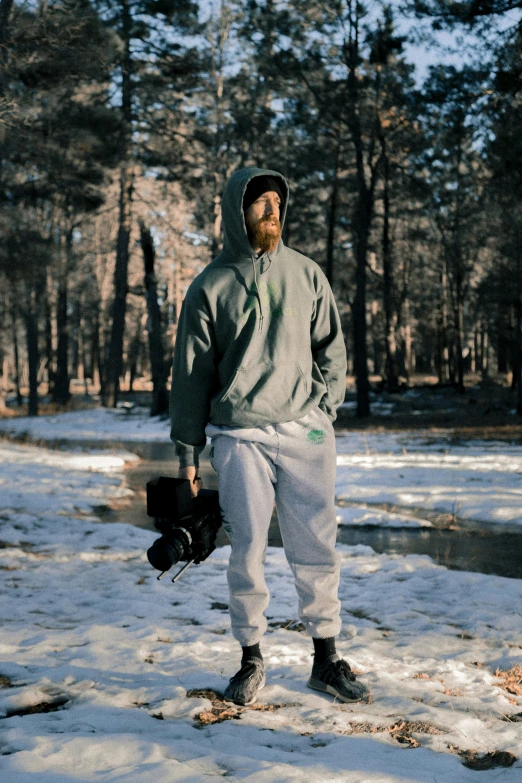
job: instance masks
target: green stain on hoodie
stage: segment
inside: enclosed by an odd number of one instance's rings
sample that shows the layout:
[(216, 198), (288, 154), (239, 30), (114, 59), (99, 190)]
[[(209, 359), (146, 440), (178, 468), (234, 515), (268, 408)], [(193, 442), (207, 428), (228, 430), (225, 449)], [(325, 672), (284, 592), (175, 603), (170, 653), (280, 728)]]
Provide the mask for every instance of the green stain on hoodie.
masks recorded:
[(198, 465), (198, 456), (206, 442), (205, 427), (207, 423), (241, 427), (263, 426), (300, 418), (318, 404), (333, 421), (339, 404), (345, 399), (346, 352), (337, 308), (326, 276), (315, 262), (280, 242), (275, 251), (257, 256), (249, 243), (242, 207), (243, 197), (248, 182), (256, 176), (269, 175), (278, 177), (284, 195), (280, 218), (284, 226), (289, 192), (287, 181), (278, 172), (249, 167), (235, 172), (228, 181), (222, 199), (224, 238), (223, 250), (190, 285), (181, 310), (174, 355), (171, 392), (171, 435), (182, 466)]

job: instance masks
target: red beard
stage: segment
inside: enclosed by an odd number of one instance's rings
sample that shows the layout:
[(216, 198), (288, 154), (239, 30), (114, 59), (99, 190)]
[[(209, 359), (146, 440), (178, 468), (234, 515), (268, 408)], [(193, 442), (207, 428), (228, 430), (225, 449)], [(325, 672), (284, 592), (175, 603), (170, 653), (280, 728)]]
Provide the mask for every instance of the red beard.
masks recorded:
[(257, 221), (254, 226), (247, 225), (248, 235), (253, 248), (259, 248), (264, 252), (273, 252), (276, 248), (281, 238), (281, 222), (274, 216), (267, 218), (262, 218)]

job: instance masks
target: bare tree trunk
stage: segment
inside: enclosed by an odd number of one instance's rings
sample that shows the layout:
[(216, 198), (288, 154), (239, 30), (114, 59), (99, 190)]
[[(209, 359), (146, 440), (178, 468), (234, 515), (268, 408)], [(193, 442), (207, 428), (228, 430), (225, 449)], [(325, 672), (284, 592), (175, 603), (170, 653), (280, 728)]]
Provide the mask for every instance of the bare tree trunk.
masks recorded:
[(441, 297), (439, 327), (439, 367), (438, 369), (439, 383), (446, 383), (451, 376), (450, 357), (448, 342), (448, 288), (446, 268), (446, 263), (444, 260), (441, 275)]
[(6, 336), (7, 316), (7, 295), (5, 289), (2, 299), (2, 309), (0, 313), (0, 370), (1, 374), (0, 393), (0, 411), (5, 410), (8, 387), (9, 382), (8, 377), (7, 341)]
[(13, 4), (13, 0), (0, 0), (0, 96), (4, 95), (6, 90), (8, 75), (7, 76), (8, 53), (8, 42), (10, 37), (9, 26), (9, 18)]
[(68, 338), (67, 309), (68, 305), (67, 298), (67, 281), (61, 277), (58, 282), (57, 308), (56, 312), (58, 337), (56, 371), (55, 380), (52, 397), (53, 401), (61, 405), (66, 404), (70, 397), (69, 388), (68, 359)]
[(122, 131), (120, 139), (120, 155), (121, 159), (120, 174), (119, 220), (114, 277), (114, 297), (111, 312), (111, 320), (112, 324), (109, 345), (106, 357), (105, 372), (105, 381), (103, 391), (103, 404), (108, 407), (116, 407), (118, 399), (120, 377), (122, 372), (124, 331), (125, 327), (126, 302), (128, 290), (128, 272), (133, 182), (133, 175), (130, 157), (132, 114), (132, 96), (130, 43), (132, 19), (128, 0), (121, 0), (122, 18), (121, 32), (124, 48), (122, 67)]
[(48, 269), (46, 279), (46, 292), (44, 304), (44, 316), (45, 332), (44, 336), (45, 344), (45, 354), (47, 361), (47, 371), (48, 391), (49, 395), (53, 393), (55, 381), (55, 365), (56, 343), (56, 321), (54, 317), (55, 303), (55, 298), (54, 281), (50, 269)]
[(373, 375), (381, 375), (381, 338), (379, 326), (379, 302), (374, 298), (371, 303), (370, 311), (371, 315), (370, 324), (370, 340), (373, 352)]
[(155, 416), (168, 411), (169, 401), (167, 389), (168, 367), (165, 361), (165, 352), (162, 333), (161, 316), (157, 293), (157, 282), (154, 269), (155, 261), (155, 250), (153, 240), (150, 231), (141, 222), (140, 229), (144, 264), (145, 284), (147, 295), (149, 353), (153, 385), (153, 394), (150, 415)]
[(93, 376), (89, 374), (89, 371), (87, 366), (86, 347), (86, 343), (84, 334), (85, 330), (85, 321), (83, 311), (83, 302), (80, 300), (78, 304), (79, 311), (78, 316), (77, 349), (77, 366), (76, 377), (84, 382), (84, 392), (85, 396), (88, 396), (88, 378)]
[(456, 361), (454, 340), (448, 344), (448, 357), (449, 377), (449, 381), (451, 385), (456, 387), (457, 383), (456, 376)]
[(126, 301), (128, 290), (128, 276), (130, 225), (131, 216), (130, 209), (133, 185), (131, 172), (127, 167), (122, 167), (120, 182), (120, 224), (118, 236), (114, 282), (114, 298), (111, 310), (112, 322), (108, 349), (106, 353), (104, 396), (103, 404), (108, 407), (116, 407), (119, 393), (119, 384), (123, 363), (123, 349), (126, 308)]
[(213, 259), (219, 254), (221, 245), (221, 227), (222, 223), (221, 204), (221, 194), (215, 194), (213, 199), (214, 203), (214, 217), (212, 231), (211, 256)]
[(514, 378), (516, 373), (517, 384), (517, 414), (522, 417), (522, 304), (519, 297), (517, 304), (517, 341), (516, 350), (513, 363), (513, 376)]
[(382, 252), (383, 262), (383, 300), (385, 319), (385, 336), (386, 358), (385, 366), (386, 386), (388, 392), (395, 392), (399, 389), (396, 336), (396, 315), (394, 305), (394, 298), (393, 261), (390, 234), (390, 179), (389, 162), (384, 135), (381, 133), (381, 148), (384, 167), (383, 210)]
[(100, 365), (104, 364), (100, 360), (100, 325), (99, 312), (96, 312), (93, 322), (92, 331), (90, 342), (90, 350), (88, 374), (92, 379), (94, 389), (99, 388), (101, 393)]
[(0, 387), (0, 410), (5, 410), (6, 406), (6, 402), (9, 386), (9, 366), (8, 359), (6, 354), (2, 352), (2, 383)]
[(519, 252), (517, 258), (516, 309), (516, 325), (515, 329), (516, 333), (513, 357), (513, 379), (516, 375), (517, 393), (517, 414), (522, 416), (522, 282), (521, 278), (522, 266)]
[(456, 352), (457, 390), (459, 394), (465, 394), (464, 375), (464, 359), (463, 355), (464, 341), (464, 299), (461, 281), (457, 279), (456, 288), (456, 310), (455, 314), (456, 326), (456, 344), (455, 348)]
[(341, 150), (341, 133), (339, 129), (338, 139), (336, 147), (332, 185), (328, 215), (328, 227), (326, 257), (326, 276), (331, 286), (333, 286), (334, 274), (335, 231), (337, 219), (337, 214), (339, 190), (339, 165)]
[(482, 368), (482, 377), (487, 378), (489, 374), (489, 336), (484, 324), (483, 323), (481, 334), (481, 346)]
[(409, 380), (414, 371), (412, 356), (412, 332), (411, 325), (410, 302), (409, 297), (405, 297), (403, 305), (403, 311), (402, 315), (404, 324), (404, 336), (403, 340), (404, 344), (404, 373), (409, 382)]
[(28, 286), (24, 314), (25, 319), (28, 365), (28, 381), (29, 389), (28, 416), (37, 416), (39, 403), (38, 398), (38, 361), (39, 357), (38, 344), (37, 294), (34, 286)]
[(480, 321), (475, 325), (474, 334), (474, 372), (479, 373), (482, 371), (482, 359), (480, 349), (480, 342), (479, 338), (480, 332)]
[(224, 169), (228, 168), (224, 163), (224, 144), (226, 140), (225, 115), (223, 104), (223, 96), (226, 74), (227, 48), (232, 24), (233, 16), (230, 0), (221, 0), (217, 29), (209, 30), (207, 40), (210, 45), (210, 70), (214, 81), (213, 90), (215, 121), (216, 131), (213, 142), (213, 183), (214, 187), (213, 206), (213, 212), (214, 216), (212, 229), (211, 258), (217, 257), (221, 249), (221, 227), (222, 223), (221, 204), (221, 195), (224, 183), (230, 175), (230, 170), (224, 177)]
[(19, 408), (22, 404), (21, 384), (20, 377), (20, 365), (19, 348), (18, 335), (17, 316), (18, 312), (16, 303), (12, 305), (11, 312), (11, 323), (13, 348), (14, 370), (14, 377), (17, 402)]
[(133, 388), (134, 382), (138, 374), (138, 366), (142, 329), (141, 318), (138, 318), (136, 327), (136, 331), (133, 338), (130, 341), (127, 358), (128, 374), (129, 379), (128, 384), (128, 392), (133, 392)]
[(61, 237), (60, 260), (60, 267), (58, 277), (58, 286), (56, 316), (57, 336), (56, 367), (55, 381), (53, 391), (53, 401), (60, 405), (64, 405), (70, 400), (70, 380), (68, 364), (69, 333), (68, 312), (68, 271), (69, 261), (72, 245), (72, 231), (67, 231), (66, 235)]
[(69, 319), (70, 325), (69, 333), (70, 353), (69, 373), (71, 378), (78, 379), (83, 379), (83, 367), (80, 366), (81, 362), (80, 351), (80, 336), (81, 312), (81, 289), (73, 292), (73, 297), (71, 297), (71, 315)]
[[(350, 20), (349, 40), (345, 42), (346, 54), (346, 62), (348, 69), (348, 104), (347, 121), (354, 150), (357, 185), (357, 195), (352, 224), (352, 231), (356, 268), (355, 280), (356, 289), (352, 307), (353, 324), (354, 369), (356, 378), (357, 398), (357, 416), (362, 418), (370, 415), (367, 339), (366, 306), (368, 244), (374, 208), (374, 197), (377, 169), (377, 165), (373, 159), (373, 146), (375, 138), (370, 139), (365, 162), (365, 145), (360, 115), (359, 66), (359, 28), (358, 7), (353, 15)], [(366, 180), (368, 168), (370, 172), (370, 183)]]
[(366, 417), (370, 415), (369, 393), (370, 389), (368, 373), (367, 352), (366, 294), (366, 277), (367, 247), (369, 228), (367, 217), (367, 206), (366, 199), (359, 197), (358, 228), (356, 235), (356, 291), (353, 303), (353, 331), (354, 353), (354, 368), (356, 377), (357, 395), (357, 417)]
[(176, 261), (174, 273), (175, 273), (175, 298), (174, 321), (176, 328), (179, 321), (179, 317), (180, 315), (183, 302), (182, 289), (182, 276), (181, 263), (180, 261)]

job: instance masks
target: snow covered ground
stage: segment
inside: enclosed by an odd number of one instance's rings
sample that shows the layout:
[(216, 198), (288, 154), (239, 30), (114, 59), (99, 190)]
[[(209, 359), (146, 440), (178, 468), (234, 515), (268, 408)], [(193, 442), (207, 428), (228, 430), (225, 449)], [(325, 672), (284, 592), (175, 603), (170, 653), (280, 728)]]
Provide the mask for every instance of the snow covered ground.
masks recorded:
[(147, 409), (136, 406), (131, 410), (122, 407), (115, 409), (99, 408), (76, 411), (49, 416), (30, 417), (19, 417), (0, 419), (0, 432), (11, 436), (26, 437), (36, 441), (82, 440), (97, 441), (101, 444), (114, 441), (131, 441), (164, 442), (168, 437), (168, 421), (159, 417), (149, 417)]
[(416, 434), (373, 434), (351, 433), (337, 438), (338, 465), (336, 487), (337, 499), (353, 502), (363, 498), (366, 503), (386, 503), (406, 509), (419, 509), (455, 515), (461, 520), (503, 525), (513, 530), (522, 525), (522, 447), (499, 442), (468, 441), (457, 447), (443, 440), (434, 442)]
[[(218, 700), (239, 659), (229, 630), (226, 577), (227, 549), (219, 549), (204, 563), (189, 570), (178, 583), (158, 582), (144, 555), (155, 534), (122, 523), (100, 524), (95, 509), (129, 496), (123, 468), (133, 457), (118, 451), (92, 453), (62, 452), (4, 441), (0, 443), (0, 612), (3, 619), (0, 640), (0, 779), (9, 783), (67, 783), (75, 781), (123, 781), (130, 783), (201, 783), (225, 778), (252, 783), (330, 783), (413, 783), (520, 782), (522, 775), (522, 586), (521, 580), (444, 569), (425, 556), (380, 556), (367, 547), (342, 547), (341, 597), (344, 623), (339, 648), (373, 691), (373, 703), (344, 705), (305, 687), (311, 666), (310, 641), (299, 630), (292, 577), (281, 550), (268, 550), (267, 578), (273, 598), (268, 610), (269, 630), (263, 642), (268, 684), (252, 707), (240, 710)], [(393, 488), (392, 473), (408, 475), (409, 492), (425, 492), (423, 507), (436, 508), (438, 485), (445, 487), (444, 504), (459, 485), (452, 475), (471, 485), (467, 503), (478, 501), (472, 477), (481, 477), (481, 509), (500, 510), (503, 503), (515, 504), (522, 451), (501, 445), (452, 447), (447, 444), (424, 445), (410, 437), (351, 434), (337, 439), (339, 455), (339, 491), (351, 499), (375, 497), (377, 503), (404, 492), (403, 484)], [(25, 431), (48, 426), (49, 438), (77, 438), (80, 427), (97, 432), (95, 417), (80, 425), (74, 417), (88, 414), (67, 414), (70, 423), (20, 422)], [(113, 422), (125, 421), (124, 441), (132, 440), (133, 422), (140, 423), (141, 439), (149, 440), (149, 428), (166, 437), (167, 425), (132, 414), (112, 414)], [(391, 524), (393, 515), (359, 506), (339, 510), (355, 518), (371, 512)], [(401, 506), (418, 508), (416, 497), (409, 502), (401, 496)], [(101, 438), (116, 439), (117, 433), (107, 427)], [(112, 420), (102, 410), (101, 423)]]
[[(338, 464), (336, 493), (338, 499), (350, 507), (339, 508), (339, 524), (401, 527), (430, 526), (431, 522), (416, 510), (455, 515), (461, 520), (503, 525), (505, 529), (519, 529), (522, 524), (522, 447), (499, 442), (482, 442), (472, 441), (455, 446), (440, 437), (434, 442), (417, 433), (378, 433), (351, 432), (337, 438)], [(123, 409), (114, 410), (101, 408), (33, 418), (22, 417), (0, 420), (0, 434), (42, 442), (68, 441), (97, 443), (101, 446), (122, 442), (168, 442), (168, 421), (150, 417), (145, 408), (136, 408), (129, 413)], [(373, 508), (371, 504), (388, 504), (399, 507), (404, 513)]]

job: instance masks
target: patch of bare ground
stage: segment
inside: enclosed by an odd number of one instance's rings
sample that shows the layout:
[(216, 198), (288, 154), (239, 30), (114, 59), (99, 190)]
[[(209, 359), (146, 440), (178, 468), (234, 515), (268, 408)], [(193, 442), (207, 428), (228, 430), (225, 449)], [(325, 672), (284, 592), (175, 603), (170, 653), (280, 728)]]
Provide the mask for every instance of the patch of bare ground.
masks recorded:
[(7, 688), (14, 687), (9, 677), (0, 674), (0, 688)]
[[(100, 401), (94, 396), (86, 396), (82, 384), (82, 389), (71, 388), (72, 393), (69, 401), (64, 404), (59, 404), (51, 401), (48, 397), (48, 392), (46, 385), (42, 385), (39, 390), (39, 415), (56, 415), (61, 413), (95, 408), (100, 406)], [(0, 408), (0, 418), (4, 418), (23, 417), (28, 415), (28, 404), (24, 401), (20, 406), (16, 405)], [(28, 389), (22, 389), (23, 396), (27, 397)], [(97, 390), (91, 389), (89, 393), (93, 395)]]
[(517, 665), (506, 671), (498, 669), (494, 673), (496, 677), (500, 679), (500, 683), (498, 683), (502, 689), (506, 690), (507, 692), (516, 696), (522, 696), (522, 665)]
[(410, 721), (399, 717), (393, 724), (386, 726), (382, 726), (374, 725), (368, 722), (350, 722), (350, 730), (342, 733), (349, 734), (359, 734), (366, 733), (370, 734), (381, 733), (389, 733), (392, 738), (398, 742), (413, 748), (419, 747), (420, 743), (412, 734), (422, 734), (439, 735), (447, 732), (446, 730), (440, 727), (426, 721)]
[(458, 514), (460, 510), (460, 506), (456, 505), (454, 512), (439, 512), (419, 507), (411, 506), (404, 507), (391, 503), (373, 503), (349, 501), (336, 497), (335, 501), (337, 506), (344, 507), (355, 507), (359, 508), (363, 507), (380, 510), (389, 513), (399, 514), (404, 517), (408, 517), (414, 520), (422, 519), (428, 521), (435, 527), (441, 529), (460, 529), (461, 524), (470, 525), (470, 520), (460, 520)]
[[(187, 698), (205, 698), (211, 700), (212, 708), (196, 715), (194, 724), (197, 728), (229, 720), (237, 720), (246, 712), (251, 711), (274, 712), (286, 707), (301, 706), (297, 703), (255, 704), (247, 706), (238, 706), (224, 701), (222, 695), (208, 689), (195, 689), (187, 692)], [(410, 721), (403, 718), (399, 718), (391, 724), (384, 727), (366, 722), (349, 722), (350, 729), (340, 732), (345, 735), (387, 733), (399, 743), (414, 748), (421, 744), (412, 734), (424, 734), (437, 735), (445, 733), (446, 729), (425, 721)], [(309, 735), (308, 731), (303, 735)], [(342, 707), (340, 711), (345, 711)]]
[(48, 713), (60, 710), (68, 703), (69, 699), (66, 697), (60, 697), (50, 702), (42, 702), (22, 708), (9, 710), (4, 718), (9, 718), (17, 716), (21, 716), (21, 717), (32, 714)]
[(522, 712), (521, 712), (509, 715), (502, 715), (501, 720), (505, 721), (506, 722), (515, 722), (517, 723), (522, 722)]
[[(446, 729), (426, 721), (410, 721), (399, 717), (393, 724), (386, 726), (374, 725), (368, 722), (351, 722), (349, 730), (342, 733), (346, 734), (365, 734), (388, 733), (396, 741), (411, 748), (420, 747), (420, 742), (414, 735), (439, 735), (447, 733)], [(464, 766), (474, 770), (486, 770), (501, 767), (510, 767), (517, 761), (517, 757), (509, 751), (494, 751), (483, 754), (475, 750), (463, 750), (449, 742), (446, 747), (453, 753), (459, 755), (462, 759)]]
[(306, 629), (303, 623), (296, 619), (291, 620), (269, 622), (268, 625), (269, 628), (280, 628), (286, 630), (298, 632), (303, 633)]
[[(444, 687), (443, 694), (454, 697), (459, 697), (463, 695), (463, 691), (455, 688), (448, 687), (445, 682), (443, 678), (437, 678), (436, 681), (440, 682)], [(434, 681), (434, 678), (427, 674), (428, 673), (420, 672), (413, 675), (411, 679), (416, 679), (429, 680)], [(459, 633), (458, 638), (474, 638), (467, 636), (461, 636)]]
[(458, 755), (462, 758), (464, 766), (473, 770), (479, 771), (483, 771), (501, 767), (505, 768), (510, 767), (517, 761), (517, 757), (509, 751), (495, 751), (482, 754), (475, 750), (463, 750), (452, 744), (446, 745), (450, 751)]
[(200, 712), (195, 719), (195, 724), (196, 728), (233, 719), (240, 719), (242, 714), (249, 711), (274, 712), (282, 708), (292, 706), (302, 706), (296, 703), (262, 704), (254, 704), (246, 706), (238, 706), (224, 701), (222, 695), (210, 689), (193, 689), (186, 693), (188, 698), (205, 698), (210, 700), (212, 704), (211, 710)]
[[(482, 440), (501, 441), (517, 445), (522, 444), (522, 425), (514, 415), (505, 414), (500, 417), (488, 417), (487, 422), (481, 417), (465, 417), (461, 413), (435, 416), (430, 414), (415, 416), (401, 415), (397, 414), (384, 417), (370, 417), (366, 420), (358, 419), (352, 414), (339, 414), (334, 423), (334, 428), (340, 435), (344, 431), (365, 431), (373, 433), (381, 433), (415, 431), (426, 435), (426, 443), (437, 442), (442, 439), (449, 445), (456, 445), (461, 441)], [(463, 417), (467, 424), (463, 425)]]
[[(449, 443), (472, 439), (499, 440), (514, 443), (522, 443), (522, 419), (512, 413), (516, 406), (516, 396), (510, 387), (510, 378), (503, 376), (483, 379), (476, 374), (468, 374), (465, 381), (466, 386), (465, 393), (460, 395), (453, 386), (437, 384), (437, 378), (430, 376), (413, 376), (402, 392), (392, 394), (379, 390), (381, 386), (377, 377), (372, 378), (372, 387), (377, 393), (372, 395), (371, 406), (375, 404), (374, 413), (366, 419), (358, 419), (353, 410), (339, 408), (334, 426), (338, 430), (365, 430), (371, 432), (383, 432), (411, 430), (423, 430), (436, 441), (442, 437)], [(354, 384), (347, 381), (347, 400), (355, 401)], [(388, 406), (387, 415), (380, 415), (379, 404)]]

